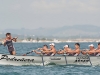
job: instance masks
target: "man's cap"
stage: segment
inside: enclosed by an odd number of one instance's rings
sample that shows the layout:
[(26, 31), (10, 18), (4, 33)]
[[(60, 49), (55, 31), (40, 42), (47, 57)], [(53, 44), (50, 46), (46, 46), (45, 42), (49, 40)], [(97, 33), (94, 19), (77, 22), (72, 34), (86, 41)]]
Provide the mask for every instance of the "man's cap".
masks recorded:
[(51, 45), (54, 46), (56, 45), (53, 43), (49, 44), (51, 47)]
[(94, 45), (92, 44), (90, 44), (89, 47), (94, 47)]
[(69, 47), (69, 45), (65, 45), (64, 48)]

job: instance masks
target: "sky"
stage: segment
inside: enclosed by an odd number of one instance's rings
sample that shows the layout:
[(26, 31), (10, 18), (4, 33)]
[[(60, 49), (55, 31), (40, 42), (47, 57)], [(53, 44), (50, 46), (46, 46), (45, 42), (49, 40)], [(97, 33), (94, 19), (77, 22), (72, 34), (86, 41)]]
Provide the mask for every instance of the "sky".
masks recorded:
[(25, 28), (30, 29), (34, 29), (42, 27), (45, 28), (53, 28), (65, 26), (74, 25), (92, 25), (99, 26), (100, 24), (100, 0), (0, 0), (0, 29), (6, 29), (10, 28), (15, 29)]

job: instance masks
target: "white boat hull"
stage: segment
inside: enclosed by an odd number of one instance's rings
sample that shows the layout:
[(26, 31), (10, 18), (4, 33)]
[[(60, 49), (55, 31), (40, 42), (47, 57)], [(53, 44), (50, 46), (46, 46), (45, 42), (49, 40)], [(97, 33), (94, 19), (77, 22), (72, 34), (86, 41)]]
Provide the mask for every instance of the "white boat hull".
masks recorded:
[(73, 56), (18, 56), (8, 55), (0, 54), (0, 65), (12, 65), (16, 66), (25, 65), (47, 65), (53, 63), (59, 65), (87, 65), (85, 66), (89, 65), (88, 66), (96, 65), (100, 65), (100, 57), (92, 56), (91, 57), (87, 56), (75, 56), (77, 57)]

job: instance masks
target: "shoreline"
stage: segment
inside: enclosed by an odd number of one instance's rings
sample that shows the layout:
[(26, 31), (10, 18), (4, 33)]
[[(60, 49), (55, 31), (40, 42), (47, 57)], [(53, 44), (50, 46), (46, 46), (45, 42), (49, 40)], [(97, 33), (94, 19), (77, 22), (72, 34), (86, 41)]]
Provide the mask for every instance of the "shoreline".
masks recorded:
[[(79, 43), (83, 42), (81, 43), (88, 42), (100, 42), (100, 39), (74, 39), (62, 40), (63, 39), (60, 40), (56, 40), (58, 39), (54, 40), (50, 41), (51, 40), (42, 40), (36, 41), (38, 40), (31, 40), (33, 39), (29, 40), (25, 39), (24, 40), (20, 40), (18, 39), (16, 43), (72, 43), (76, 42), (74, 43), (79, 42)], [(0, 44), (2, 41), (4, 40), (0, 40)]]

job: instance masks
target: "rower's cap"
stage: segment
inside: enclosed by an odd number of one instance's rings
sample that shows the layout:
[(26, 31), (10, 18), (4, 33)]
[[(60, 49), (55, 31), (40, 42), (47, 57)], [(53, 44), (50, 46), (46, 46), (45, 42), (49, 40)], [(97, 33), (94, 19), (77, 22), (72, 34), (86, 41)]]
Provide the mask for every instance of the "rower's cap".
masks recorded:
[(56, 45), (53, 43), (49, 44), (51, 47), (51, 45), (54, 46)]
[(69, 47), (69, 45), (65, 45), (64, 48)]
[(94, 45), (92, 44), (90, 44), (89, 47), (94, 47)]

